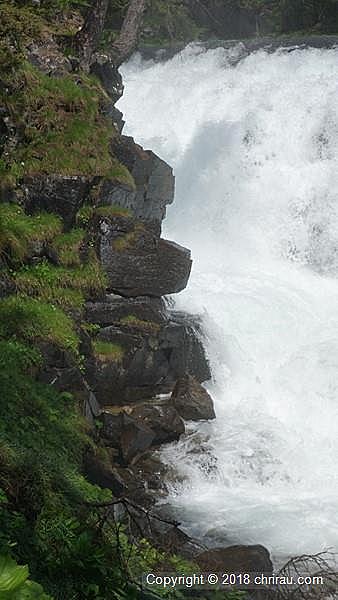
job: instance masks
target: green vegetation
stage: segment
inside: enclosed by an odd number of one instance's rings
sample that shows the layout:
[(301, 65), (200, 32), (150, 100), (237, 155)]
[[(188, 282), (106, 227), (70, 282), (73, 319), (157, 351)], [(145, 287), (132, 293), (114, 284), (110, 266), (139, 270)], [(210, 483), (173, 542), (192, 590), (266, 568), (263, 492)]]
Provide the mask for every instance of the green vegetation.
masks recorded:
[(118, 363), (122, 361), (125, 352), (124, 348), (120, 345), (115, 343), (108, 342), (101, 340), (95, 340), (93, 343), (93, 347), (94, 355), (98, 358), (103, 362), (108, 361), (116, 362)]
[(5, 204), (0, 204), (0, 256), (9, 259), (14, 262), (21, 262), (28, 257), (29, 253), (34, 242), (47, 242), (52, 240), (62, 229), (61, 219), (53, 214), (41, 213), (35, 216), (29, 216), (25, 214), (21, 207), (15, 204)]
[(157, 334), (160, 329), (160, 325), (152, 321), (142, 320), (138, 318), (134, 315), (128, 315), (120, 319), (121, 325), (130, 326), (128, 327), (134, 328), (145, 331), (145, 332)]
[(9, 556), (2, 555), (0, 558), (0, 595), (3, 600), (52, 600), (51, 597), (44, 593), (42, 587), (38, 584), (29, 580), (29, 571), (27, 566), (20, 566)]
[[(37, 297), (45, 301), (54, 302), (62, 306), (80, 308), (83, 304), (85, 299), (91, 297), (96, 297), (103, 292), (106, 286), (106, 279), (95, 253), (93, 249), (91, 249), (86, 263), (74, 268), (65, 267), (52, 265), (45, 260), (33, 266), (24, 266), (16, 272), (14, 277), (17, 290), (22, 294)], [(68, 259), (71, 255), (66, 252)]]
[(61, 348), (70, 351), (76, 356), (78, 349), (78, 339), (74, 329), (73, 322), (65, 313), (55, 306), (30, 298), (21, 297), (15, 295), (0, 300), (0, 338), (18, 340), (28, 342), (48, 341), (55, 344)]
[(107, 217), (107, 218), (116, 216), (127, 217), (132, 216), (131, 210), (114, 205), (100, 206), (95, 206), (86, 204), (80, 208), (76, 216), (76, 221), (79, 227), (86, 227), (92, 219), (96, 216)]
[(84, 231), (81, 229), (75, 229), (67, 233), (64, 233), (56, 237), (53, 241), (51, 248), (54, 252), (60, 265), (67, 267), (77, 267), (81, 265), (80, 255), (80, 251), (85, 235)]
[(25, 175), (60, 173), (66, 175), (85, 175), (90, 176), (99, 175), (126, 183), (132, 183), (132, 179), (127, 169), (112, 156), (109, 149), (111, 139), (116, 133), (111, 121), (100, 112), (100, 105), (106, 98), (102, 88), (95, 78), (83, 75), (81, 77), (69, 74), (59, 78), (48, 77), (30, 65), (24, 63), (16, 76), (18, 82), (17, 88), (10, 98), (5, 99), (18, 126), (25, 121), (25, 132), (23, 141), (5, 161), (2, 169), (9, 183)]

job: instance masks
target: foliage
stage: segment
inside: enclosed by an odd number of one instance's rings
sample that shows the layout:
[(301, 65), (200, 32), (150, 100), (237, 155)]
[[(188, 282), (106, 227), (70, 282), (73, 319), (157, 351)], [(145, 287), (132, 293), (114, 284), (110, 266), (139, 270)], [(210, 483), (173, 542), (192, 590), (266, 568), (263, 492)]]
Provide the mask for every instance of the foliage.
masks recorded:
[(22, 208), (15, 204), (8, 204), (4, 203), (0, 205), (0, 257), (8, 258), (14, 262), (21, 262), (27, 257), (34, 242), (47, 242), (53, 239), (62, 230), (61, 219), (55, 215), (46, 213), (40, 213), (35, 216), (29, 216), (25, 214)]
[(102, 361), (106, 361), (121, 362), (123, 358), (125, 352), (122, 346), (118, 344), (104, 341), (102, 340), (94, 340), (93, 345), (94, 355)]
[(51, 597), (44, 593), (42, 587), (38, 584), (28, 579), (29, 571), (27, 566), (18, 566), (14, 560), (9, 555), (0, 555), (0, 595), (3, 600), (52, 600)]

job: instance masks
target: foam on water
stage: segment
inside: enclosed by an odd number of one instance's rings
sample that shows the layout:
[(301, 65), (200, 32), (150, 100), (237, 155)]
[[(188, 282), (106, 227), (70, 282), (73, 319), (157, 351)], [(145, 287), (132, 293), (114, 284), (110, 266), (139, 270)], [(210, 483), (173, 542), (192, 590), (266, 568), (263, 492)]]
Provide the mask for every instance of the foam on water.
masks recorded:
[(217, 421), (194, 426), (207, 449), (201, 456), (194, 451), (196, 433), (163, 450), (164, 459), (175, 464), (187, 480), (172, 490), (170, 500), (190, 532), (204, 536), (211, 542), (262, 543), (280, 556), (338, 547), (338, 253), (338, 50), (300, 50), (270, 54), (260, 51), (236, 62), (236, 49), (206, 51), (192, 45), (166, 63), (145, 62), (136, 56), (122, 69), (126, 88), (120, 106), (127, 120), (127, 133), (174, 165), (176, 180), (176, 199), (164, 224), (164, 235), (191, 248), (195, 266), (187, 289), (175, 299), (179, 308), (203, 314), (207, 349), (214, 377), (208, 386), (216, 403)]

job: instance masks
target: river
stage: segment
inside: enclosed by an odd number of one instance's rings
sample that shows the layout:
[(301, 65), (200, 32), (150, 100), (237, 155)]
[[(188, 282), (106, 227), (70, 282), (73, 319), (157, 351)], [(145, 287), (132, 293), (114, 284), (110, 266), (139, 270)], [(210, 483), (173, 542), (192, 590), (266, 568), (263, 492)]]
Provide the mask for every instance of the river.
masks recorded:
[[(164, 235), (192, 249), (193, 270), (187, 289), (175, 298), (177, 308), (202, 314), (206, 339), (205, 343), (214, 378), (206, 385), (215, 400), (217, 420), (192, 427), (211, 450), (200, 454), (194, 452), (195, 433), (163, 450), (163, 457), (184, 476), (184, 482), (172, 488), (169, 500), (188, 532), (212, 543), (262, 543), (277, 557), (317, 552), (329, 548), (338, 551), (338, 121), (338, 50), (307, 49), (269, 53), (260, 50), (240, 59), (238, 47), (207, 50), (193, 44), (166, 62), (145, 61), (137, 54), (122, 68), (126, 91), (119, 105), (127, 120), (126, 132), (147, 148), (151, 148), (173, 166), (176, 177), (176, 197), (164, 223)], [(210, 452), (216, 457), (216, 465), (210, 465)]]

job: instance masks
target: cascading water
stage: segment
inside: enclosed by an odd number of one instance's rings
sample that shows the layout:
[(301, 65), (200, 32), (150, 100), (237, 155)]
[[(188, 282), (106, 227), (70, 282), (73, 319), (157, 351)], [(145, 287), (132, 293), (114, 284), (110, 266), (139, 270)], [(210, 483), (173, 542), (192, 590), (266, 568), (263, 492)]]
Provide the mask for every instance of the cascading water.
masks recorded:
[(175, 465), (186, 479), (171, 492), (170, 501), (189, 531), (214, 543), (263, 543), (277, 556), (316, 552), (330, 547), (338, 551), (338, 403), (338, 50), (281, 50), (271, 55), (262, 50), (237, 61), (239, 48), (208, 50), (192, 45), (164, 64), (134, 58), (122, 68), (126, 89), (120, 105), (127, 119), (127, 132), (174, 166), (176, 177), (176, 199), (164, 224), (164, 235), (191, 248), (195, 266), (187, 289), (175, 299), (179, 308), (203, 314), (207, 340), (206, 345), (214, 380), (208, 387), (216, 403), (217, 421), (193, 427), (218, 461), (213, 465), (208, 451), (199, 455), (192, 451), (195, 434), (164, 450), (164, 458)]

